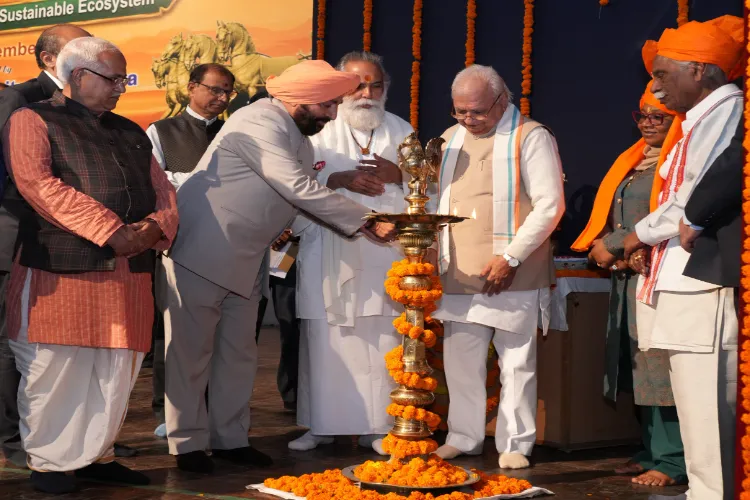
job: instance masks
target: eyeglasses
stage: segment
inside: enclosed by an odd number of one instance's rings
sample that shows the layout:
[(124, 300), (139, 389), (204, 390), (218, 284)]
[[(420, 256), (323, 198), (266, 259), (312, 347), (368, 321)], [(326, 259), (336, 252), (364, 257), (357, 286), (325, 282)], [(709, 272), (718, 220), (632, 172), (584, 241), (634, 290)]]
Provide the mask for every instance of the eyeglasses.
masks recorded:
[(128, 77), (110, 77), (99, 73), (95, 71), (88, 68), (82, 68), (85, 70), (104, 79), (108, 81), (115, 87), (122, 85), (123, 88), (127, 86), (128, 81)]
[(662, 125), (667, 117), (666, 115), (658, 113), (651, 114), (643, 113), (639, 111), (633, 111), (632, 116), (635, 122), (639, 125), (642, 121), (646, 120), (652, 125)]
[(481, 112), (470, 110), (464, 110), (458, 111), (452, 106), (451, 113), (452, 117), (458, 120), (463, 120), (470, 117), (478, 121), (483, 121), (487, 120), (489, 114), (494, 107), (501, 98), (506, 93), (501, 92), (490, 107), (490, 108), (483, 112)]
[(237, 92), (233, 90), (227, 90), (217, 87), (208, 86), (199, 82), (192, 82), (208, 89), (213, 96), (218, 97), (226, 96), (229, 101), (236, 96)]

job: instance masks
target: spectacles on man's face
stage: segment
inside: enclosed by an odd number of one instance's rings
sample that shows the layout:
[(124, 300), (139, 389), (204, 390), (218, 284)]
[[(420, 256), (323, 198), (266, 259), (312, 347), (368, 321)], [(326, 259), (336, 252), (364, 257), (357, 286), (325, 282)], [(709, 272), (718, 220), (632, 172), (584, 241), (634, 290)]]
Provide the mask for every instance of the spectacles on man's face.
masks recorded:
[(193, 82), (200, 86), (204, 87), (215, 97), (221, 97), (226, 96), (229, 101), (236, 96), (237, 92), (233, 90), (226, 90), (222, 88), (218, 87), (209, 86), (198, 82)]
[(635, 122), (639, 124), (644, 121), (648, 121), (650, 124), (655, 126), (662, 125), (667, 117), (667, 115), (659, 113), (643, 113), (639, 111), (633, 111), (632, 116)]
[(458, 109), (458, 110), (454, 107), (452, 107), (451, 112), (451, 116), (458, 120), (464, 120), (468, 118), (471, 118), (477, 121), (483, 121), (487, 120), (489, 114), (497, 103), (503, 96), (505, 92), (501, 92), (492, 104), (486, 111), (466, 110)]
[(124, 89), (127, 85), (128, 81), (128, 77), (112, 77), (104, 75), (88, 68), (82, 68), (85, 70), (106, 80), (110, 82), (114, 88), (115, 87), (122, 86)]

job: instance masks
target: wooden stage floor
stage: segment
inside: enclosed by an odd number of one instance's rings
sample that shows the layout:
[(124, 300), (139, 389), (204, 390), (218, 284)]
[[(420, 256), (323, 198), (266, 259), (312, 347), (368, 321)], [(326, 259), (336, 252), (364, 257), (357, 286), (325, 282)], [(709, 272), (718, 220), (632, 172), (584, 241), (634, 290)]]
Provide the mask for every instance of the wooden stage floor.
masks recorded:
[[(346, 436), (339, 437), (334, 445), (324, 446), (309, 452), (291, 452), (285, 445), (305, 431), (295, 426), (295, 415), (285, 411), (276, 389), (275, 374), (279, 352), (278, 331), (269, 327), (262, 332), (260, 344), (260, 363), (252, 405), (253, 426), (251, 436), (253, 445), (272, 456), (275, 462), (271, 469), (264, 470), (240, 467), (217, 461), (217, 471), (211, 476), (185, 473), (177, 469), (173, 458), (168, 454), (166, 442), (152, 435), (156, 424), (151, 412), (151, 369), (143, 369), (132, 396), (129, 412), (119, 442), (136, 448), (141, 452), (138, 457), (121, 461), (128, 466), (145, 472), (152, 480), (152, 485), (144, 487), (125, 487), (93, 483), (82, 483), (79, 492), (56, 497), (35, 492), (28, 482), (28, 471), (18, 469), (0, 459), (0, 498), (19, 500), (65, 499), (182, 500), (197, 498), (218, 500), (253, 499), (271, 500), (275, 498), (245, 490), (247, 484), (258, 483), (268, 476), (295, 475), (348, 466), (369, 459), (380, 459), (375, 453), (356, 447), (356, 439)], [(676, 495), (684, 491), (684, 487), (656, 489), (633, 485), (628, 477), (616, 476), (611, 470), (626, 460), (635, 451), (631, 448), (615, 448), (567, 453), (537, 446), (532, 457), (534, 468), (511, 474), (553, 491), (557, 500), (591, 499), (646, 500), (650, 494)], [(497, 472), (497, 456), (492, 441), (488, 439), (483, 456), (461, 458), (454, 462), (463, 466), (480, 468), (489, 472)]]

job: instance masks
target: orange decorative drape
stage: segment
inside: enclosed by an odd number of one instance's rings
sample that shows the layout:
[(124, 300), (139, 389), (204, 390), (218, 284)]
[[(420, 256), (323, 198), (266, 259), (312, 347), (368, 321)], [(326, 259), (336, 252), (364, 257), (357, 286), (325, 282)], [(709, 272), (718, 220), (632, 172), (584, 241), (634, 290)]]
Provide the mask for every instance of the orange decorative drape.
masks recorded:
[(525, 116), (530, 116), (530, 101), (529, 97), (531, 93), (532, 83), (532, 66), (531, 62), (532, 46), (532, 39), (534, 19), (533, 14), (534, 0), (524, 0), (525, 9), (524, 14), (523, 47), (522, 70), (522, 97), (520, 101), (520, 111)]
[(410, 123), (415, 131), (418, 130), (419, 104), (420, 74), (421, 50), (421, 33), (423, 0), (414, 0), (413, 9), (412, 48), (412, 52), (414, 60), (412, 63), (412, 72), (410, 90), (411, 99), (410, 108)]
[[(736, 493), (741, 500), (750, 500), (750, 153), (750, 135), (746, 133), (750, 125), (750, 90), (748, 78), (750, 74), (750, 63), (748, 61), (745, 73), (745, 87), (746, 91), (744, 116), (745, 124), (745, 135), (743, 143), (745, 155), (743, 186), (743, 200), (742, 211), (744, 227), (743, 236), (740, 298), (738, 306), (740, 310), (739, 366), (738, 382), (737, 427), (737, 441)], [(750, 0), (745, 0), (745, 11), (746, 35), (750, 27)]]
[(678, 0), (678, 12), (677, 23), (679, 27), (688, 22), (689, 0)]
[(325, 46), (324, 43), (326, 19), (326, 4), (327, 0), (318, 0), (317, 21), (316, 46), (316, 58), (321, 60), (324, 59), (324, 50)]
[(466, 21), (467, 25), (466, 46), (466, 51), (465, 66), (468, 67), (475, 63), (475, 22), (477, 14), (476, 7), (476, 0), (467, 0), (467, 8)]
[(371, 51), (372, 41), (371, 29), (372, 25), (372, 18), (373, 0), (364, 0), (363, 19), (363, 50), (369, 52)]

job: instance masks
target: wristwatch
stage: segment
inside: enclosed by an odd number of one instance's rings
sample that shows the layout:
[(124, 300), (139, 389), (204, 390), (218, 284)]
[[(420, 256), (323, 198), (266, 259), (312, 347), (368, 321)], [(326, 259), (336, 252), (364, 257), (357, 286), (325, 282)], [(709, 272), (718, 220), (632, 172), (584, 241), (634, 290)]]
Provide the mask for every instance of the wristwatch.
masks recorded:
[(515, 268), (519, 266), (520, 265), (520, 261), (506, 253), (503, 253), (503, 258), (509, 263), (510, 267)]

